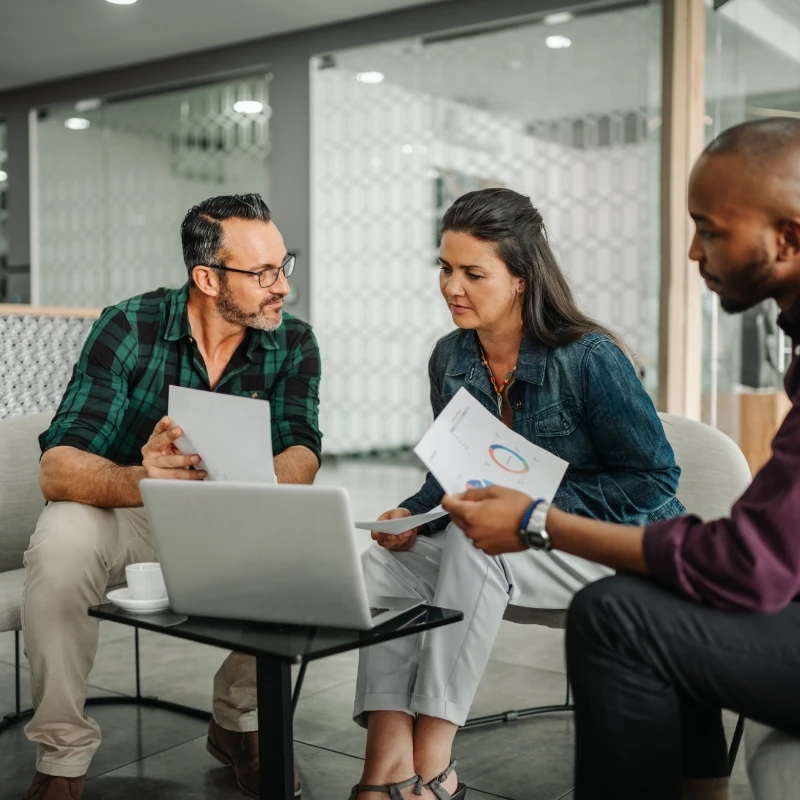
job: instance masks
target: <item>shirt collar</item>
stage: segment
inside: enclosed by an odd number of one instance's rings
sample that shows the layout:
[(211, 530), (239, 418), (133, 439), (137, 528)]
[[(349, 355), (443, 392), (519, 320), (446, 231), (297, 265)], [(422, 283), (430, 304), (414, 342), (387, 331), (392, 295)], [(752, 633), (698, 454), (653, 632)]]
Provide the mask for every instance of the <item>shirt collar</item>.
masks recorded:
[(786, 334), (790, 336), (793, 341), (800, 341), (800, 299), (788, 309), (780, 314), (778, 318), (778, 324)]
[[(166, 341), (174, 341), (191, 337), (191, 329), (188, 317), (188, 303), (189, 283), (187, 282), (184, 286), (171, 292), (168, 302), (169, 306), (167, 312), (167, 323), (165, 337)], [(252, 328), (248, 328), (247, 336), (249, 341), (247, 352), (249, 356), (256, 346), (266, 350), (278, 349), (278, 344), (275, 333)]]
[(188, 281), (184, 286), (171, 292), (168, 300), (169, 304), (167, 311), (167, 323), (165, 337), (166, 341), (176, 341), (182, 338), (187, 338), (191, 336), (191, 329), (189, 324), (187, 307), (189, 284)]
[[(517, 362), (517, 368), (515, 379), (542, 386), (544, 382), (548, 348), (525, 335), (521, 344)], [(447, 374), (451, 376), (467, 374), (477, 364), (481, 364), (481, 358), (479, 340), (476, 332), (471, 330), (464, 333), (458, 357), (454, 366)]]

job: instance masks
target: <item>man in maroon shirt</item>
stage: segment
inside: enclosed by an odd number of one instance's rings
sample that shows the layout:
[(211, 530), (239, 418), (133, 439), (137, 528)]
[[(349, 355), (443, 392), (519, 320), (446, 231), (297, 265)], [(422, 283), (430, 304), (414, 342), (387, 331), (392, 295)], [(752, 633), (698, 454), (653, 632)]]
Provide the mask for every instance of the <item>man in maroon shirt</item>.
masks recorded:
[(729, 708), (765, 724), (800, 736), (800, 489), (800, 119), (774, 118), (743, 124), (722, 133), (704, 152), (691, 174), (688, 209), (697, 226), (689, 254), (727, 312), (740, 312), (773, 297), (782, 311), (777, 324), (792, 338), (795, 355), (784, 382), (793, 405), (773, 442), (773, 455), (732, 509), (730, 517), (706, 523), (689, 516), (638, 529), (574, 517), (517, 492), (494, 487), (444, 499), (443, 505), (479, 548), (490, 554), (553, 548), (602, 563), (625, 573), (592, 584), (577, 595), (570, 609), (567, 630), (568, 671), (576, 693), (576, 800), (677, 800), (681, 798), (729, 798), (728, 771), (720, 708)]

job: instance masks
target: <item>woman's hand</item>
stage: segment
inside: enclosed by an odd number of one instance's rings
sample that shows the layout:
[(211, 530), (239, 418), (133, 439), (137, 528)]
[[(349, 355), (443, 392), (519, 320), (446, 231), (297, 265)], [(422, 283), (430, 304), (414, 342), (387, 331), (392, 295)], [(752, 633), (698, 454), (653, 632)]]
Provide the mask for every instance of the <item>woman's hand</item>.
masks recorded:
[[(371, 536), (380, 546), (393, 551), (406, 551), (411, 549), (421, 529), (420, 526), (399, 534), (388, 534), (372, 531)], [(403, 508), (397, 508), (386, 512), (379, 517), (379, 521), (398, 519), (412, 516), (411, 512), (407, 509)]]

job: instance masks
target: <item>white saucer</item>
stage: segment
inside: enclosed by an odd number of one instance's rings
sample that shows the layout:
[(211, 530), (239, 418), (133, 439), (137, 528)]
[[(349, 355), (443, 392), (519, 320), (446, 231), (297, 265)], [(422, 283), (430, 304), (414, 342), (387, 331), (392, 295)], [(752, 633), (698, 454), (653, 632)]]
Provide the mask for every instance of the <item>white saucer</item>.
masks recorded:
[(109, 602), (130, 613), (145, 614), (155, 613), (170, 609), (168, 597), (154, 600), (136, 600), (131, 597), (128, 587), (124, 587), (108, 592), (106, 596)]

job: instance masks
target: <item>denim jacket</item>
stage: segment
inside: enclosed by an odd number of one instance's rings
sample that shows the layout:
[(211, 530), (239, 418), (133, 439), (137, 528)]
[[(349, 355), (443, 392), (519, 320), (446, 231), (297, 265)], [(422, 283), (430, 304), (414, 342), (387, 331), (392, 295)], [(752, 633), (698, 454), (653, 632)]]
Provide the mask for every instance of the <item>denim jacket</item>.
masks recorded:
[[(606, 521), (645, 526), (652, 522), (682, 515), (686, 511), (676, 497), (680, 472), (654, 406), (629, 359), (607, 336), (591, 333), (570, 344), (554, 349), (525, 338), (519, 351), (516, 376), (507, 393), (513, 410), (513, 431), (569, 462), (569, 468), (553, 502), (564, 511)], [(439, 340), (429, 361), (430, 394), (434, 417), (438, 415), (461, 387), (465, 387), (488, 410), (497, 416), (496, 396), (480, 356), (478, 336), (474, 331), (458, 329)], [(422, 489), (399, 505), (419, 514), (441, 503), (443, 489), (429, 473)], [(431, 524), (432, 531), (443, 529), (449, 520), (445, 517)]]

